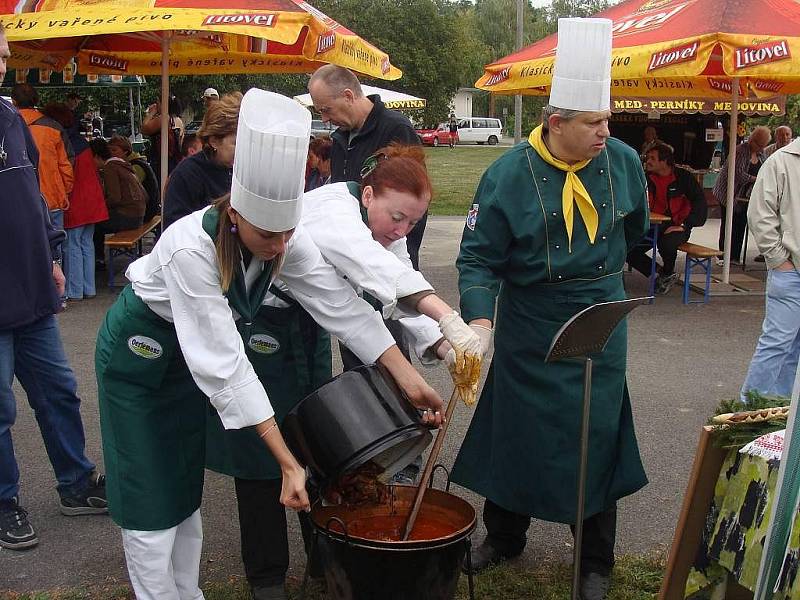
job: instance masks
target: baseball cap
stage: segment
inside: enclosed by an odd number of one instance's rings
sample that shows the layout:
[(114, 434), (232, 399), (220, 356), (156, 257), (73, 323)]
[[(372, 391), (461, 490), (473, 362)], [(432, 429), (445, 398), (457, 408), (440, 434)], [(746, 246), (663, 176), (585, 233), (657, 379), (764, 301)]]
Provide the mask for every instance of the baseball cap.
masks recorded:
[(215, 97), (219, 98), (219, 94), (216, 89), (212, 88), (207, 88), (203, 93), (203, 98), (206, 98)]

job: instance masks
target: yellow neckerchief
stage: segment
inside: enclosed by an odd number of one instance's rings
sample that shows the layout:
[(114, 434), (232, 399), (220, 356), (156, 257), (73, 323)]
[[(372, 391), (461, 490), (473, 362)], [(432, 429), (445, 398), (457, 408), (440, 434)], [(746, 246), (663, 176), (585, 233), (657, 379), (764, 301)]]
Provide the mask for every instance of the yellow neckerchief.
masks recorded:
[(570, 253), (573, 227), (573, 206), (577, 203), (578, 210), (585, 224), (590, 243), (594, 243), (598, 227), (598, 215), (591, 198), (576, 172), (588, 165), (591, 158), (571, 165), (553, 156), (545, 144), (542, 135), (544, 128), (540, 125), (531, 132), (528, 142), (545, 162), (558, 169), (566, 172), (566, 178), (562, 193), (562, 208), (565, 225), (568, 237), (568, 247)]

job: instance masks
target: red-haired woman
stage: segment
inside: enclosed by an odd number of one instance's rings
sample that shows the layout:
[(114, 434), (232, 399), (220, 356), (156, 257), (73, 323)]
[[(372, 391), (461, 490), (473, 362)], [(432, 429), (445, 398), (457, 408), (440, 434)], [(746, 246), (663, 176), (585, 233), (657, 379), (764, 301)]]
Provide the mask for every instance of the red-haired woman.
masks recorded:
[[(402, 332), (408, 334), (417, 355), (424, 365), (446, 357), (450, 348), (438, 326), (458, 317), (454, 310), (435, 294), (433, 287), (420, 272), (413, 269), (406, 246), (406, 235), (427, 211), (432, 195), (432, 186), (426, 169), (424, 152), (421, 147), (393, 144), (380, 150), (366, 160), (361, 173), (361, 184), (352, 182), (327, 185), (304, 194), (304, 208), (301, 221), (327, 261), (380, 310), (386, 319), (399, 321)], [(481, 327), (473, 327), (485, 355), (490, 340), (489, 330)], [(345, 368), (356, 366), (355, 357), (343, 349)], [(398, 329), (389, 326), (394, 335)]]

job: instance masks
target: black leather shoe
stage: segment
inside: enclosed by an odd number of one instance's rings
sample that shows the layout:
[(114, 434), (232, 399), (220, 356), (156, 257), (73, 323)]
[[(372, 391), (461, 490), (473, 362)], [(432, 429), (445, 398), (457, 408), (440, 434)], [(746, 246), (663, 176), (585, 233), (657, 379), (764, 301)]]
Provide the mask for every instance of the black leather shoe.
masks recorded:
[[(508, 555), (500, 552), (487, 542), (485, 541), (476, 548), (472, 548), (471, 553), (471, 568), (472, 574), (476, 574), (493, 565), (496, 565), (506, 561), (518, 555)], [(462, 564), (462, 570), (466, 575), (469, 571), (469, 564), (466, 555)]]
[(605, 600), (610, 586), (610, 577), (608, 576), (593, 572), (589, 572), (581, 576), (580, 581), (580, 596), (581, 600)]

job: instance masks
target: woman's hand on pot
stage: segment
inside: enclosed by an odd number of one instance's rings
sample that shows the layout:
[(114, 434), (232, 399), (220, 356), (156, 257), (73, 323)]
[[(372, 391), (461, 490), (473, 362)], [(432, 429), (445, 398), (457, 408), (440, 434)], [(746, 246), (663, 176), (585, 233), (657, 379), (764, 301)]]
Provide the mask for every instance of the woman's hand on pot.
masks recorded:
[(440, 426), (443, 420), (443, 401), (436, 391), (430, 387), (403, 355), (397, 346), (393, 344), (379, 357), (378, 362), (386, 368), (405, 396), (413, 406), (424, 411), (422, 418), (424, 424)]
[(306, 488), (306, 476), (305, 471), (295, 460), (293, 465), (282, 470), (282, 484), (281, 489), (280, 502), (287, 507), (299, 511), (310, 511), (310, 504)]

